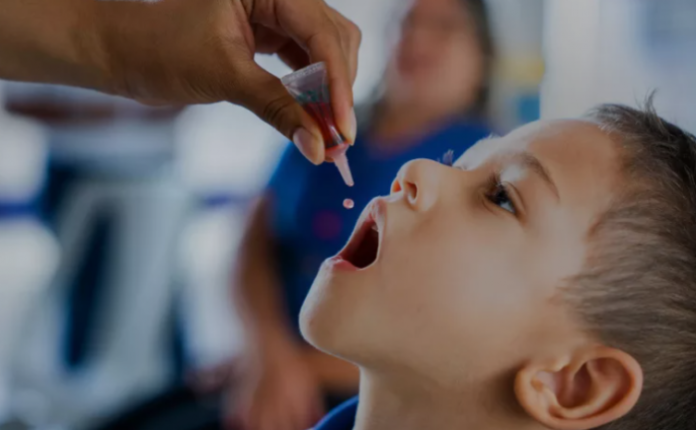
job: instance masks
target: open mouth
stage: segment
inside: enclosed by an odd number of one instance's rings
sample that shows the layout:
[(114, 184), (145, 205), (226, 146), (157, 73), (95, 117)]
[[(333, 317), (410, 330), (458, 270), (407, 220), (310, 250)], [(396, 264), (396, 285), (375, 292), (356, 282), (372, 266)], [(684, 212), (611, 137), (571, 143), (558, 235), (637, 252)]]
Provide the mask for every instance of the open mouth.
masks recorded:
[(342, 259), (359, 269), (364, 269), (372, 265), (376, 260), (379, 252), (380, 242), (380, 235), (379, 226), (372, 215), (368, 215), (351, 238), (348, 244), (340, 254)]

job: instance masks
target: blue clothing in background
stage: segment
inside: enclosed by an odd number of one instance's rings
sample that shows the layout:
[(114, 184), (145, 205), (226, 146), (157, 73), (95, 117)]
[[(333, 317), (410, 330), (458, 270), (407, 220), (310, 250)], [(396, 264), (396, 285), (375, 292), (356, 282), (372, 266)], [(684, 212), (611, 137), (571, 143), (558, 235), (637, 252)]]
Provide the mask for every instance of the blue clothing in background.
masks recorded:
[[(390, 144), (390, 152), (381, 151), (379, 145), (372, 145), (364, 137), (358, 136), (356, 143), (347, 153), (356, 186), (349, 188), (344, 184), (335, 166), (328, 163), (314, 167), (291, 145), (286, 150), (270, 182), (267, 195), (272, 198), (270, 231), (275, 240), (276, 263), (283, 288), (288, 313), (296, 330), (301, 307), (323, 260), (336, 254), (346, 243), (363, 208), (375, 196), (389, 194), (391, 184), (401, 166), (410, 160), (421, 158), (437, 160), (442, 158), (447, 151), (452, 150), (456, 158), (479, 140), (488, 136), (491, 130), (482, 125), (459, 121), (449, 123), (421, 138), (419, 142), (410, 144), (404, 151)], [(355, 201), (355, 210), (343, 209), (342, 203), (347, 197)]]
[(315, 430), (352, 430), (354, 426), (359, 401), (358, 397), (356, 397), (346, 402), (332, 411), (313, 429)]

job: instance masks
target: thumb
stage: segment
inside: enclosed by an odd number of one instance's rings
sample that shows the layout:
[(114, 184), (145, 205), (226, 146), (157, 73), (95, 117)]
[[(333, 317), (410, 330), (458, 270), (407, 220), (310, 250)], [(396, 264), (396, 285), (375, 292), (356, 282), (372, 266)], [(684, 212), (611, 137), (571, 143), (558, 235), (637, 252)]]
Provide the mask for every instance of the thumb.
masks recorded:
[(250, 110), (285, 136), (291, 139), (305, 157), (314, 164), (320, 164), (324, 161), (325, 153), (321, 132), (315, 121), (304, 110), (287, 91), (279, 79), (266, 71), (254, 62), (241, 77), (242, 88), (235, 89), (236, 97), (232, 101)]

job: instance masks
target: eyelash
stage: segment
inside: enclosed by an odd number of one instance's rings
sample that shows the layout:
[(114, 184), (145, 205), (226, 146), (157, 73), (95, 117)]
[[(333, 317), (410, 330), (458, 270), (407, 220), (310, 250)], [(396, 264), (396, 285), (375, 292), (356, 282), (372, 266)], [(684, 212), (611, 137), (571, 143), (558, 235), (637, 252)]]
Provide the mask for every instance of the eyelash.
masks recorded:
[(492, 179), (490, 185), (486, 194), (486, 198), (494, 204), (516, 216), (518, 212), (514, 202), (508, 190), (508, 186), (500, 181), (499, 175), (495, 175)]
[[(499, 175), (495, 174), (491, 179), (487, 188), (486, 197), (489, 201), (514, 215), (517, 215), (517, 209), (513, 200), (510, 196), (508, 189), (508, 186), (501, 182)], [(437, 161), (444, 165), (458, 169), (465, 170), (462, 166), (453, 166), (453, 151), (450, 150), (445, 153), (442, 159), (438, 159)], [(496, 198), (501, 196), (501, 193), (508, 203), (500, 203), (500, 199)]]

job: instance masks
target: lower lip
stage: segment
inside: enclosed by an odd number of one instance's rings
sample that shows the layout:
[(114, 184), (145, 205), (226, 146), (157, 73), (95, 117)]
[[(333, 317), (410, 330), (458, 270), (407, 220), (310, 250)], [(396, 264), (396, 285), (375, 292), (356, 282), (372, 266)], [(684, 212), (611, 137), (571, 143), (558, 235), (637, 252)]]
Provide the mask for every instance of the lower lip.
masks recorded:
[(326, 260), (326, 264), (332, 269), (343, 271), (347, 271), (354, 272), (359, 270), (358, 268), (348, 261), (344, 259), (339, 255), (338, 255)]

